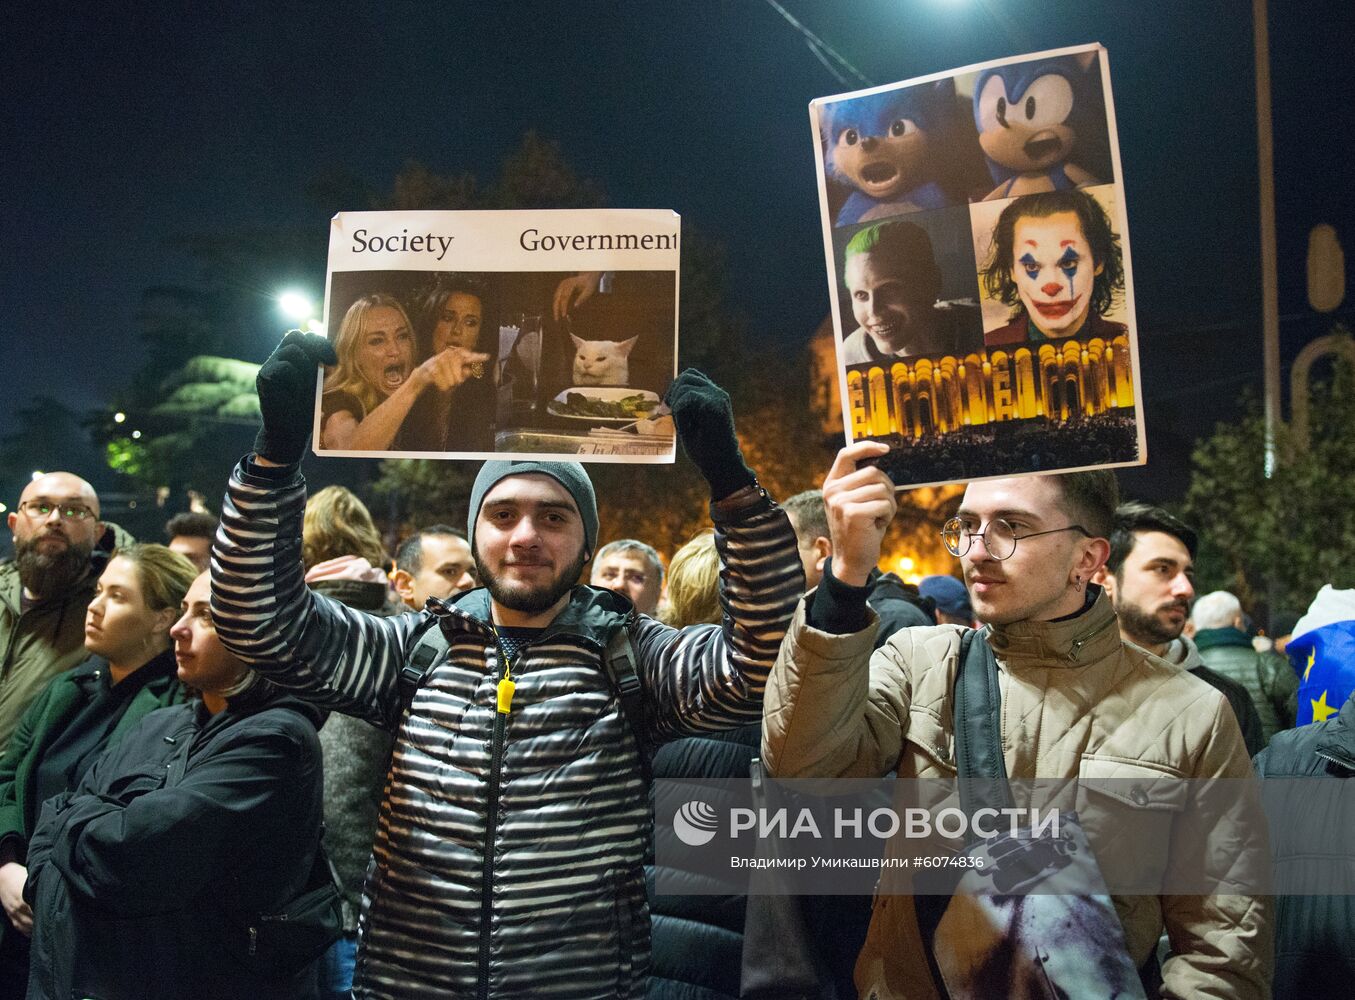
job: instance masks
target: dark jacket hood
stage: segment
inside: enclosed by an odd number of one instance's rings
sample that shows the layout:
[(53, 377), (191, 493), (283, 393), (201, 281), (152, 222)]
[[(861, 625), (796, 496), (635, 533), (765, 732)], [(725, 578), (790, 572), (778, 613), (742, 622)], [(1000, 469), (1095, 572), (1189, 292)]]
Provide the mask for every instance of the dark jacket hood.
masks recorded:
[(242, 691), (227, 698), (227, 713), (236, 717), (255, 714), (271, 708), (290, 708), (311, 722), (318, 732), (329, 715), (327, 711), (299, 698), (255, 672), (251, 683)]

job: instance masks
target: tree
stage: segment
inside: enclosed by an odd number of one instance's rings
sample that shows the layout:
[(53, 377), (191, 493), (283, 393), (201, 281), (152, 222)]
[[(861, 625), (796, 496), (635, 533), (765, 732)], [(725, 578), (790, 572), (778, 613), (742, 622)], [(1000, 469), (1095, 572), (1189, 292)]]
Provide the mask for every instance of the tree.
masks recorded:
[(1302, 449), (1287, 426), (1280, 426), (1277, 443), (1281, 459), (1271, 479), (1264, 475), (1265, 429), (1260, 407), (1255, 397), (1244, 400), (1242, 419), (1234, 425), (1218, 424), (1213, 435), (1198, 444), (1191, 459), (1194, 467), (1186, 501), (1186, 512), (1203, 534), (1199, 589), (1227, 589), (1238, 595), (1247, 607), (1273, 602), (1270, 609), (1305, 610), (1323, 583), (1346, 589), (1355, 586), (1355, 478), (1355, 365), (1343, 360), (1334, 365), (1328, 380), (1314, 384), (1310, 394), (1311, 444)]
[(103, 442), (108, 467), (131, 478), (145, 493), (168, 487), (173, 494), (189, 488), (211, 495), (221, 488), (234, 457), (247, 451), (258, 425), (259, 410), (253, 382), (260, 366), (231, 358), (200, 356), (191, 358), (160, 382), (156, 390), (159, 403), (136, 411), (124, 422), (106, 421), (95, 433)]

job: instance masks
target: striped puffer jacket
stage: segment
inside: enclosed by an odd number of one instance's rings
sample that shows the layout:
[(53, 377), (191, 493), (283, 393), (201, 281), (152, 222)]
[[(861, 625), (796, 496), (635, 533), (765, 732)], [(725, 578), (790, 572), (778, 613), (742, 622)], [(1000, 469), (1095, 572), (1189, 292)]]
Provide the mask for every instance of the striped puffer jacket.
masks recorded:
[[(652, 824), (635, 741), (602, 669), (601, 654), (614, 630), (629, 626), (654, 741), (742, 726), (760, 718), (765, 681), (804, 584), (794, 537), (785, 514), (763, 495), (734, 513), (713, 508), (724, 572), (725, 623), (677, 630), (635, 613), (625, 597), (578, 586), (569, 605), (513, 665), (516, 691), (507, 717), (494, 710), (501, 663), (485, 590), (423, 612), (382, 619), (355, 612), (307, 590), (299, 559), (304, 485), (296, 469), (265, 469), (246, 461), (231, 479), (213, 559), (213, 612), (222, 642), (278, 682), (319, 705), (366, 719), (396, 732), (396, 742), (364, 896), (355, 991), (356, 998), (626, 998), (643, 996), (649, 958), (649, 926), (642, 863)], [(433, 614), (448, 641), (449, 654), (431, 668), (406, 710), (397, 678), (414, 633)]]

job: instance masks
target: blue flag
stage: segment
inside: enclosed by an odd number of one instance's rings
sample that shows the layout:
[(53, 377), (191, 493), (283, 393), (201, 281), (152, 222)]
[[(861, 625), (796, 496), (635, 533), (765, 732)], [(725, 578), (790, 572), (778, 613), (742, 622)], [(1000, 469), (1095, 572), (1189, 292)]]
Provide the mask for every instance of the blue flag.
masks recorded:
[(1286, 646), (1286, 652), (1299, 676), (1297, 726), (1323, 721), (1338, 712), (1355, 689), (1355, 590), (1337, 591), (1327, 585), (1320, 593), (1307, 614), (1295, 627), (1295, 635)]

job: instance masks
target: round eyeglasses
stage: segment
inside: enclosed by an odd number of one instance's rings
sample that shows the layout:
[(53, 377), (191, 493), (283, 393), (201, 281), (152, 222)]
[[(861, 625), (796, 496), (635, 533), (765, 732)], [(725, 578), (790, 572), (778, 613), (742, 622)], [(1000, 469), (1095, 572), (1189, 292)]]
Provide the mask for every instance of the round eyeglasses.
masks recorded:
[(1019, 535), (1008, 521), (1000, 518), (991, 520), (982, 531), (970, 531), (961, 517), (953, 517), (944, 524), (940, 532), (943, 543), (951, 554), (958, 557), (965, 555), (970, 550), (974, 537), (982, 537), (985, 549), (989, 556), (996, 560), (1003, 560), (1013, 555), (1018, 540), (1071, 530), (1075, 530), (1090, 538), (1094, 536), (1082, 526), (1075, 524), (1053, 529)]

